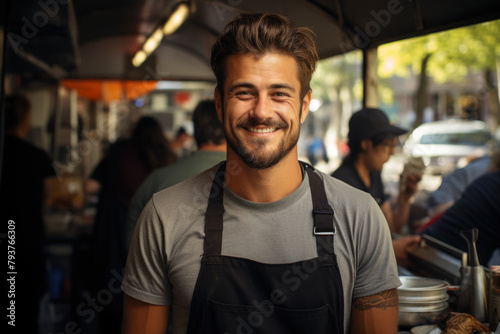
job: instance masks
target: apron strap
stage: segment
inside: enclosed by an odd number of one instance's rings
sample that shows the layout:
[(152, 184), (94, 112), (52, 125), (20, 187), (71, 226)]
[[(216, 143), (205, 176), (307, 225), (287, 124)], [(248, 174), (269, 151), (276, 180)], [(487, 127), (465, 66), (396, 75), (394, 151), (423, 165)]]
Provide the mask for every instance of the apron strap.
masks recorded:
[(214, 178), (210, 192), (207, 209), (205, 215), (205, 228), (204, 251), (205, 255), (221, 255), (223, 220), (224, 207), (223, 204), (223, 186), (226, 164), (224, 161), (219, 168)]
[[(317, 249), (319, 258), (323, 258), (330, 255), (334, 255), (333, 235), (336, 233), (333, 221), (334, 212), (328, 202), (321, 178), (314, 172), (314, 168), (310, 165), (303, 162), (300, 162), (308, 174), (313, 203), (313, 211), (314, 225), (313, 232), (316, 237)], [(224, 205), (223, 204), (223, 186), (226, 164), (224, 161), (219, 168), (213, 181), (205, 215), (205, 226), (204, 255), (221, 255)]]
[(313, 233), (316, 237), (318, 256), (320, 259), (330, 255), (334, 255), (334, 239), (333, 237), (336, 233), (336, 231), (333, 218), (334, 212), (331, 206), (329, 205), (325, 191), (323, 182), (319, 175), (314, 172), (314, 169), (311, 165), (301, 162), (308, 175), (311, 192), (313, 203), (313, 212), (314, 224)]

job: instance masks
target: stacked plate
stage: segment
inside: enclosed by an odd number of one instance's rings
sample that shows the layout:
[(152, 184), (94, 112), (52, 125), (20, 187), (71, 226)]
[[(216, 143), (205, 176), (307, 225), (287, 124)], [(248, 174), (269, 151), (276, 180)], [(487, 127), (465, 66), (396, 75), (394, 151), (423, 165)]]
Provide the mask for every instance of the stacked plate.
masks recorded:
[(398, 325), (401, 327), (409, 327), (431, 323), (433, 322), (447, 310), (449, 305), (447, 301), (449, 297), (447, 293), (450, 284), (445, 281), (437, 279), (423, 277), (409, 276), (399, 276), (403, 286), (398, 287), (399, 303), (399, 310)]

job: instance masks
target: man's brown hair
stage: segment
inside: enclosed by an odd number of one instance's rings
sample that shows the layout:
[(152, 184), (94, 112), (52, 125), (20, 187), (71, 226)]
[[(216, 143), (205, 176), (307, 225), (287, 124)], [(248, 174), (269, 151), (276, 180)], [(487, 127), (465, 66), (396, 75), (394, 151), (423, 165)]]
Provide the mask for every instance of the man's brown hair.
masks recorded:
[(226, 67), (227, 57), (231, 55), (244, 54), (264, 55), (266, 53), (276, 53), (291, 56), (296, 60), (298, 67), (299, 79), (301, 86), (300, 95), (302, 99), (310, 90), (310, 83), (318, 58), (314, 39), (315, 35), (310, 29), (303, 27), (298, 27), (289, 19), (281, 15), (262, 13), (244, 13), (227, 24), (222, 34), (212, 46), (211, 65), (217, 80), (217, 88), (220, 94), (223, 95), (223, 86), (226, 76)]

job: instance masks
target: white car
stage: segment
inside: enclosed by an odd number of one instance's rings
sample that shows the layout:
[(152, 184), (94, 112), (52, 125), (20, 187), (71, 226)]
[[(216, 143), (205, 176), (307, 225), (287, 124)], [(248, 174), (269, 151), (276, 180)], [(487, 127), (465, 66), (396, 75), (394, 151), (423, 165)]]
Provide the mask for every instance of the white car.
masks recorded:
[(487, 154), (494, 141), (494, 137), (487, 124), (483, 121), (456, 119), (450, 119), (426, 123), (422, 124), (413, 131), (403, 146), (403, 153), (408, 156), (422, 157), (426, 166), (426, 173), (443, 176), (449, 173), (458, 167), (463, 167), (467, 158), (474, 155), (479, 156)]

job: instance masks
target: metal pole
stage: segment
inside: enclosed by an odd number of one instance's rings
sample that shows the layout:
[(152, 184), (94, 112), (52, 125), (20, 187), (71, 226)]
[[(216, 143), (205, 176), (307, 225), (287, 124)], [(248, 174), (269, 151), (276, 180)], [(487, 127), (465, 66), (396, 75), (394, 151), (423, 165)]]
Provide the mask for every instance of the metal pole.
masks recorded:
[(378, 108), (378, 87), (377, 64), (377, 48), (363, 49), (363, 63), (362, 67), (363, 83), (363, 107), (367, 107)]

